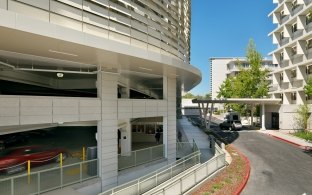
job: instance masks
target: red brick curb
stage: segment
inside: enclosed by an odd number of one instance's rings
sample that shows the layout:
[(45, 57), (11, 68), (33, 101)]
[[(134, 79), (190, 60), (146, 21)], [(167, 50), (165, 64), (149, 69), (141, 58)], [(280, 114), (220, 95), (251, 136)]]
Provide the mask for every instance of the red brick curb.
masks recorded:
[(245, 187), (250, 176), (250, 162), (248, 158), (243, 154), (239, 151), (232, 145), (236, 150), (243, 158), (246, 163), (245, 169), (247, 169), (246, 174), (244, 177), (242, 182), (233, 194), (235, 195), (239, 195)]

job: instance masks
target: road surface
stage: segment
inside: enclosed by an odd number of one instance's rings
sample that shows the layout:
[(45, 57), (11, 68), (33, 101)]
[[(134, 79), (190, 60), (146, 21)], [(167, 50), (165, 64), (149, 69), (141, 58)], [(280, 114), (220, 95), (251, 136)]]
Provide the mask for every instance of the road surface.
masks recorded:
[(246, 195), (312, 195), (312, 151), (306, 152), (294, 146), (266, 135), (253, 131), (240, 131), (233, 143), (239, 150), (247, 156), (251, 164), (251, 172), (249, 180), (245, 188), (241, 194)]

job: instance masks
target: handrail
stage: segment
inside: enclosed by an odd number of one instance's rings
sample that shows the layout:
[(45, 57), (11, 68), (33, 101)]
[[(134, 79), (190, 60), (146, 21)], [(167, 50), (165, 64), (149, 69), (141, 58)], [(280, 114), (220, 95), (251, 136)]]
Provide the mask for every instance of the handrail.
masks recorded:
[[(0, 194), (9, 194), (13, 195), (18, 194), (39, 194), (66, 186), (70, 185), (94, 178), (98, 177), (98, 164), (97, 166), (98, 159), (91, 159), (93, 160), (84, 161), (63, 166), (56, 167), (30, 173), (26, 173), (8, 178), (0, 179)], [(52, 179), (47, 182), (44, 178), (48, 178)], [(72, 177), (72, 173), (76, 175), (75, 177)]]
[[(167, 168), (162, 168), (149, 174), (146, 176), (141, 177), (137, 179), (126, 183), (119, 186), (115, 187), (114, 188), (101, 193), (98, 195), (113, 194), (118, 193), (119, 191), (127, 189), (132, 187), (136, 185), (138, 185), (138, 190), (141, 191), (140, 187), (140, 183), (147, 181), (155, 177), (160, 174), (173, 169), (179, 165), (180, 165), (191, 159), (198, 157), (199, 159), (200, 153), (201, 152), (197, 151), (193, 153), (192, 154), (187, 156), (191, 156), (185, 159), (181, 162), (175, 161), (177, 162), (170, 164), (172, 165)], [(197, 163), (201, 162), (198, 159)], [(154, 187), (158, 186), (157, 185), (156, 183)], [(181, 160), (180, 158), (179, 160)], [(171, 176), (172, 178), (172, 175)]]
[[(100, 195), (109, 194), (113, 194), (121, 190), (122, 189), (126, 189), (134, 185), (140, 184), (140, 182), (142, 182), (154, 177), (154, 176), (157, 177), (157, 175), (169, 169), (173, 170), (173, 167), (176, 167), (181, 164), (184, 163), (189, 160), (195, 158), (193, 157), (198, 157), (198, 162), (200, 162), (200, 151), (199, 151), (195, 141), (193, 139), (193, 143), (187, 142), (177, 142), (180, 143), (180, 144), (183, 143), (193, 144), (193, 153), (190, 154), (176, 161), (157, 170), (149, 174), (139, 178), (123, 184), (115, 187), (109, 190), (100, 193)], [(117, 190), (117, 191), (114, 190), (118, 189)]]

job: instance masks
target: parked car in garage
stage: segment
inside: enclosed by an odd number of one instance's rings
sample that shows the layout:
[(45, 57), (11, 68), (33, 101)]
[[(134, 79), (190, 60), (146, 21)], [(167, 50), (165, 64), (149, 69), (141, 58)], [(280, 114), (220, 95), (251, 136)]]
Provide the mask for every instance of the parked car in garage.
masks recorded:
[(0, 144), (2, 149), (3, 149), (9, 146), (12, 146), (19, 143), (26, 143), (28, 140), (28, 136), (24, 133), (14, 133), (10, 134), (0, 135)]
[(59, 162), (60, 160), (60, 155), (58, 154), (62, 153), (63, 160), (67, 158), (67, 153), (65, 149), (63, 148), (52, 148), (45, 146), (26, 146), (22, 147), (19, 147), (15, 148), (7, 149), (0, 151), (0, 172), (8, 174), (11, 174), (25, 170), (27, 166), (27, 162), (29, 159), (31, 163), (31, 167), (45, 164), (53, 162)]

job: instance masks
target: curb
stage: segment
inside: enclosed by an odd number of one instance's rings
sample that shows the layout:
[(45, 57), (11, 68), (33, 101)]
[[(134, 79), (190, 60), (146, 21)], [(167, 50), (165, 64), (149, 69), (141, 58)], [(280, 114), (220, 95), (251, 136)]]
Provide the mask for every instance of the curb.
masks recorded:
[(301, 149), (306, 150), (311, 150), (311, 147), (309, 146), (299, 145), (301, 144), (296, 143), (280, 137), (270, 134), (266, 134), (277, 139), (281, 140), (285, 142), (293, 145)]
[(234, 195), (238, 195), (242, 192), (246, 185), (248, 181), (249, 180), (251, 167), (250, 166), (250, 162), (248, 158), (238, 150), (237, 151), (236, 147), (234, 147), (238, 153), (240, 153), (244, 159), (246, 163), (246, 165), (245, 169), (247, 169), (247, 174), (244, 176), (243, 181), (238, 188), (234, 193)]

